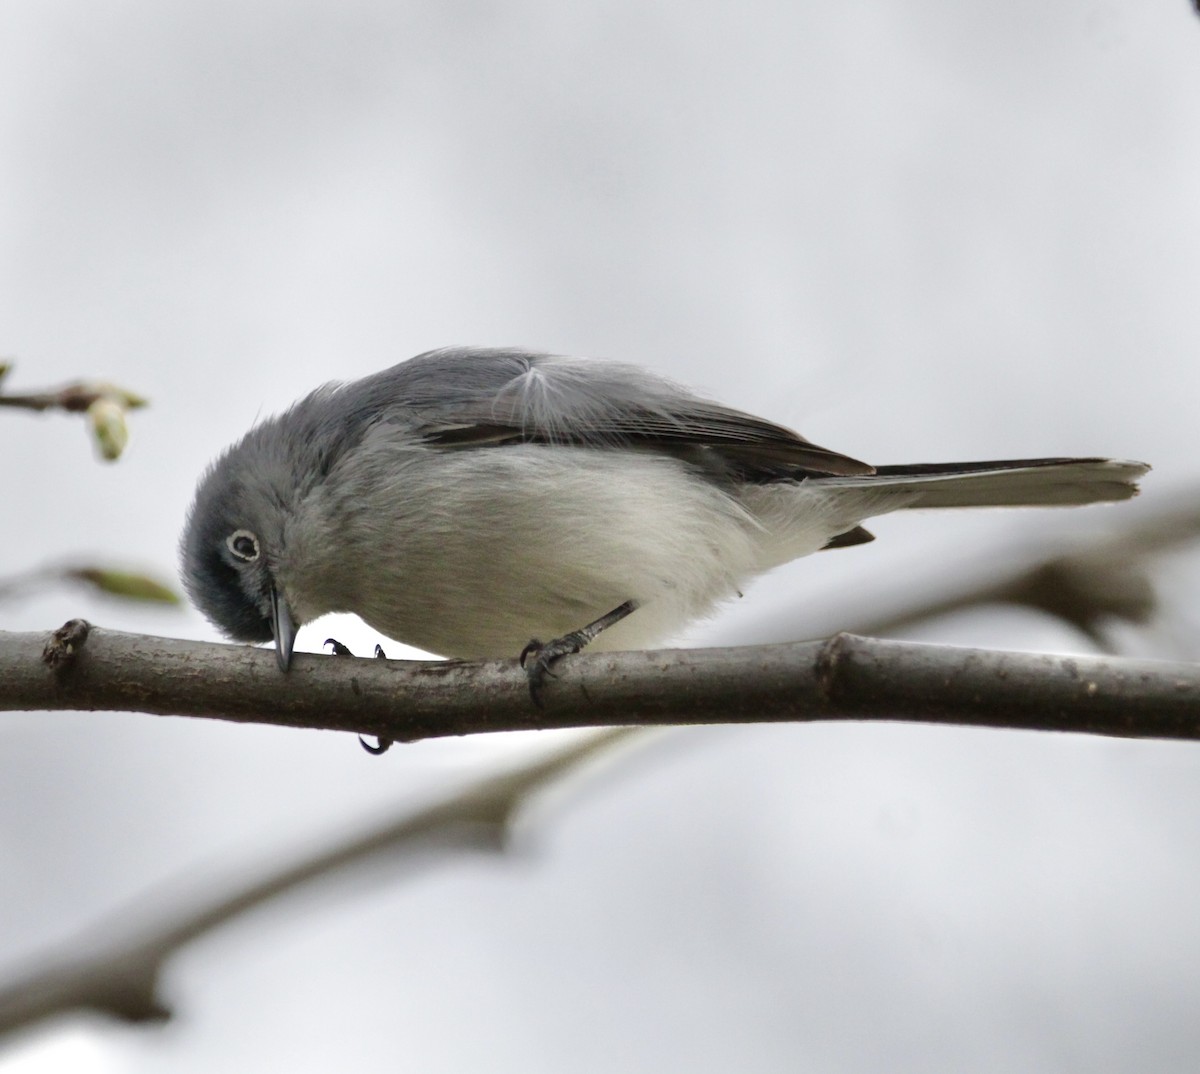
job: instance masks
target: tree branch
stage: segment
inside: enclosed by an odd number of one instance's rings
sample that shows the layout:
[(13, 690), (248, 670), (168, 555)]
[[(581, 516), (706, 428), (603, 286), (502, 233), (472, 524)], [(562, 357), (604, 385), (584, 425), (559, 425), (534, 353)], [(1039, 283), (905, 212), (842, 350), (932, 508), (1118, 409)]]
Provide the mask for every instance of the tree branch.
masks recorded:
[(543, 693), (544, 709), (531, 706), (526, 678), (514, 662), (391, 661), (298, 654), (289, 673), (281, 673), (270, 650), (92, 630), (76, 619), (56, 634), (67, 641), (48, 645), (45, 635), (0, 633), (0, 709), (133, 711), (352, 732), (400, 740), (512, 730), (602, 726), (881, 719), (1173, 739), (1200, 739), (1200, 666), (1186, 663), (991, 651), (873, 639), (844, 634), (822, 641), (740, 648), (580, 654), (561, 661)]

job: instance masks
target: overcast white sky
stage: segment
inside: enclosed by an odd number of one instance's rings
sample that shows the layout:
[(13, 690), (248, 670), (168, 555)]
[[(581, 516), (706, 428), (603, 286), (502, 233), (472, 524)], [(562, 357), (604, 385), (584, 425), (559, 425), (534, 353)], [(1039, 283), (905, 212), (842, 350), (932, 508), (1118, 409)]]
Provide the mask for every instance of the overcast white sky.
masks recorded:
[[(307, 2), (17, 2), (0, 4), (0, 353), (16, 360), (12, 391), (89, 375), (115, 380), (151, 397), (119, 465), (97, 463), (76, 420), (5, 413), (0, 421), (0, 574), (67, 559), (109, 559), (173, 575), (181, 520), (203, 465), (254, 422), (327, 379), (356, 377), (443, 343), (513, 344), (637, 361), (874, 463), (1079, 453), (1143, 458), (1156, 466), (1142, 502), (1115, 510), (887, 518), (874, 545), (791, 564), (688, 640), (729, 642), (779, 632), (790, 613), (853, 619), (880, 589), (899, 598), (1110, 524), (1114, 512), (1169, 504), (1200, 480), (1194, 437), (1200, 346), (1200, 23), (1185, 1), (789, 3)], [(293, 900), (198, 944), (170, 968), (180, 1020), (159, 1033), (71, 1020), (0, 1049), (0, 1071), (294, 1070), (662, 1071), (1194, 1070), (1199, 1052), (1200, 751), (1193, 746), (880, 725), (683, 731), (539, 816), (536, 855), (507, 864), (471, 859), (423, 879), (376, 872)], [(0, 971), (162, 880), (280, 855), (483, 772), (548, 740), (430, 742), (370, 760), (346, 737), (143, 717), (28, 714), (0, 718)], [(58, 590), (0, 608), (3, 629), (45, 630), (77, 614), (114, 628), (212, 638), (195, 612), (148, 613)], [(1087, 649), (1066, 628), (1004, 612), (954, 619), (922, 634), (952, 642)], [(1196, 626), (1197, 573), (1186, 560), (1161, 573), (1175, 625), (1133, 643), (1160, 655)], [(299, 646), (314, 650), (330, 630), (310, 627)]]

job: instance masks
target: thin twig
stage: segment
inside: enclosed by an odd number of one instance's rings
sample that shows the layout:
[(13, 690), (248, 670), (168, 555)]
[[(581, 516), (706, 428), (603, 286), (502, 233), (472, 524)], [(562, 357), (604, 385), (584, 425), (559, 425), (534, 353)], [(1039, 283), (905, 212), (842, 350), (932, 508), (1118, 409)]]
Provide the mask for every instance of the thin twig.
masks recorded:
[(145, 399), (125, 389), (106, 383), (80, 380), (56, 388), (21, 394), (0, 394), (0, 407), (42, 412), (53, 409), (74, 413), (87, 411), (98, 400), (113, 399), (126, 409), (134, 409), (146, 405)]

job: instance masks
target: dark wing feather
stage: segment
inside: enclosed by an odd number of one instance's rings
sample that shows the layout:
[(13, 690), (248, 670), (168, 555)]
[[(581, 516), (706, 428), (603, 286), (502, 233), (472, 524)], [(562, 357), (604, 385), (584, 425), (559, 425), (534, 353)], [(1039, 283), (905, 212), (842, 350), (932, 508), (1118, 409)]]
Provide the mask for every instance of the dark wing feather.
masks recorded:
[(450, 449), (524, 442), (633, 447), (686, 455), (705, 450), (746, 478), (768, 480), (805, 473), (849, 476), (873, 473), (871, 466), (812, 443), (787, 428), (696, 397), (672, 383), (633, 366), (602, 360), (564, 358), (513, 350), (451, 349), (426, 353), (368, 380), (404, 406), (406, 417), (426, 443)]

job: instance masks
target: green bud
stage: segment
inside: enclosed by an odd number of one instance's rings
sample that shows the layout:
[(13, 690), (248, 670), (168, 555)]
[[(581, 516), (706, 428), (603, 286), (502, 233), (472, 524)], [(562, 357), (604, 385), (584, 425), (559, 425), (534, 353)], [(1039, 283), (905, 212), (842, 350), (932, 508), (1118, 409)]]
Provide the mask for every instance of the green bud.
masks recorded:
[(107, 396), (95, 400), (87, 409), (87, 417), (96, 443), (103, 458), (112, 462), (120, 456), (128, 441), (128, 430), (125, 418), (125, 408), (116, 400)]

